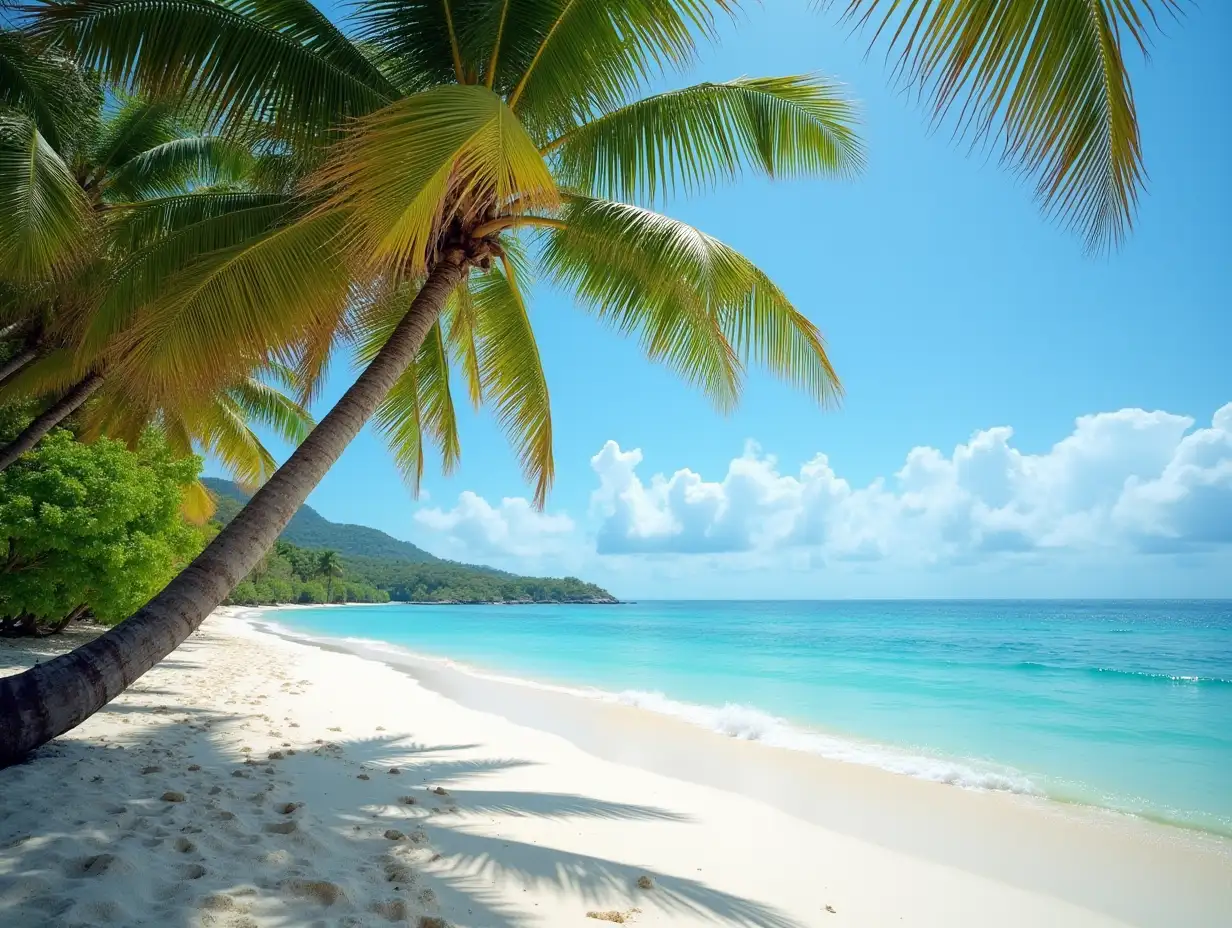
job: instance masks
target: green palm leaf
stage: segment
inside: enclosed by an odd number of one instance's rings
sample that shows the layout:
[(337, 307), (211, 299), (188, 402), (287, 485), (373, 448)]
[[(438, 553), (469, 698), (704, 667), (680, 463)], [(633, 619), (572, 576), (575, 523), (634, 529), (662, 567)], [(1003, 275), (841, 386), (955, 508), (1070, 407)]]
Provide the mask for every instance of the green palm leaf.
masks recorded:
[[(455, 411), (450, 388), (449, 358), (439, 321), (429, 332), (415, 359), (400, 377), (376, 411), (375, 420), (378, 429), (382, 432), (400, 470), (414, 494), (418, 494), (424, 468), (425, 442), (432, 442), (441, 453), (443, 473), (449, 474), (457, 464), (460, 448)], [(413, 283), (381, 289), (366, 303), (357, 325), (362, 330), (357, 346), (356, 358), (363, 365), (371, 362), (406, 313), (417, 285)]]
[(167, 292), (168, 283), (207, 254), (224, 261), (233, 249), (256, 243), (293, 214), (294, 203), (282, 194), (200, 192), (154, 200), (116, 211), (112, 224), (114, 239), (128, 254), (114, 269), (96, 307), (77, 339), (83, 355), (95, 355), (132, 322), (137, 312)]
[(72, 172), (39, 131), (33, 120), (23, 113), (10, 110), (0, 113), (0, 274), (22, 281), (34, 281), (52, 274), (57, 264), (73, 256), (73, 251), (83, 238), (89, 213), (89, 205)]
[[(372, 68), (358, 68), (355, 49), (342, 49), (343, 40), (326, 38), (334, 27), (303, 3), (298, 18), (288, 17), (291, 0), (274, 5), (251, 3), (247, 10), (261, 10), (266, 21), (210, 0), (68, 0), (40, 5), (34, 27), (39, 34), (71, 52), (85, 66), (121, 87), (141, 88), (152, 95), (186, 100), (212, 124), (232, 118), (247, 125), (254, 118), (291, 139), (314, 139), (344, 118), (372, 111), (388, 101), (388, 86)], [(309, 35), (314, 13), (316, 41)], [(281, 19), (274, 13), (273, 6), (281, 7)]]
[(96, 183), (115, 169), (152, 148), (175, 139), (182, 134), (176, 121), (174, 108), (168, 102), (134, 97), (121, 100), (121, 104), (104, 122), (100, 135), (85, 158), (91, 170), (92, 182)]
[(250, 150), (229, 140), (205, 135), (173, 139), (153, 146), (126, 160), (106, 181), (108, 198), (127, 202), (140, 201), (173, 194), (193, 188), (240, 182), (249, 174), (254, 160)]
[(227, 395), (235, 402), (247, 421), (268, 427), (283, 440), (292, 445), (297, 445), (305, 439), (315, 424), (311, 415), (304, 407), (277, 388), (254, 377), (249, 377), (226, 391)]
[(714, 240), (689, 226), (639, 207), (572, 196), (564, 213), (564, 228), (550, 233), (543, 253), (544, 270), (559, 284), (574, 292), (580, 302), (624, 335), (638, 335), (647, 357), (669, 367), (687, 382), (700, 388), (720, 410), (730, 410), (737, 403), (742, 377), (740, 362), (721, 326), (717, 307), (734, 296), (729, 290), (730, 267), (723, 261), (728, 255)]
[(462, 24), (455, 13), (470, 19), (478, 5), (468, 0), (360, 0), (356, 4), (357, 42), (372, 49), (383, 64), (384, 70), (403, 93), (414, 93), (435, 85), (454, 81), (463, 82), (469, 75), (463, 63), (459, 32)]
[(687, 381), (700, 387), (721, 409), (732, 409), (738, 397), (744, 364), (757, 363), (825, 405), (837, 398), (840, 388), (817, 328), (787, 300), (762, 271), (729, 246), (683, 223), (637, 206), (572, 196), (563, 214), (564, 228), (550, 232), (542, 255), (547, 272), (558, 282), (574, 290), (582, 302), (624, 334), (638, 334), (649, 358), (667, 365)]
[(446, 343), (455, 361), (462, 371), (467, 385), (468, 396), (474, 408), (479, 409), (484, 399), (483, 379), (480, 367), (476, 332), (478, 327), (477, 312), (468, 281), (464, 281), (455, 290), (442, 316), (447, 334)]
[(572, 128), (546, 147), (558, 157), (558, 179), (565, 185), (593, 195), (649, 203), (680, 188), (690, 195), (710, 188), (719, 180), (736, 180), (746, 165), (753, 165), (771, 177), (789, 178), (803, 175), (849, 177), (863, 168), (863, 149), (855, 131), (856, 109), (837, 84), (816, 76), (787, 76), (702, 84), (645, 98)]
[(325, 216), (274, 229), (234, 247), (213, 251), (168, 280), (156, 299), (142, 307), (128, 327), (114, 340), (113, 349), (125, 367), (146, 382), (156, 395), (165, 396), (235, 380), (272, 351), (291, 347), (323, 321), (337, 319), (348, 301), (351, 276), (332, 243), (341, 230), (337, 216)]
[(1036, 193), (1046, 213), (1082, 230), (1091, 252), (1118, 245), (1131, 227), (1144, 176), (1137, 115), (1124, 56), (1125, 43), (1135, 44), (1144, 52), (1159, 12), (1180, 10), (1180, 0), (1006, 0), (848, 0), (847, 17), (871, 25), (900, 57), (899, 75), (932, 98), (937, 120), (955, 113), (958, 132), (979, 140), (1000, 138), (1006, 162), (1037, 178)]
[(486, 211), (500, 207), (519, 209), (549, 208), (559, 203), (555, 185), (542, 156), (503, 101), (485, 87), (450, 85), (415, 94), (357, 121), (313, 180), (311, 187), (322, 192), (326, 201), (317, 214), (345, 213), (347, 246), (360, 260), (400, 267), (409, 275), (422, 274), (431, 259), (433, 237), (452, 222), (472, 222)]
[(542, 508), (554, 479), (553, 438), (549, 392), (532, 326), (513, 265), (505, 259), (499, 267), (477, 275), (472, 282), (472, 297), (476, 311), (475, 329), (478, 365), (486, 399), (493, 404), (498, 421), (515, 447), (526, 479), (533, 485), (535, 506)]
[(731, 13), (737, 4), (731, 0), (530, 0), (513, 4), (508, 14), (494, 87), (508, 92), (510, 105), (529, 126), (566, 128), (576, 123), (578, 115), (609, 111), (628, 99), (630, 94), (666, 68), (683, 68), (695, 62), (698, 38), (711, 39), (716, 35), (715, 13)]
[(260, 486), (277, 468), (277, 462), (249, 426), (245, 407), (228, 391), (216, 394), (205, 407), (195, 409), (185, 415), (185, 428), (194, 435), (198, 444), (232, 474), (241, 485), (250, 488)]
[(0, 32), (0, 108), (13, 108), (28, 114), (50, 146), (57, 151), (63, 151), (75, 132), (97, 106), (98, 92), (62, 53), (38, 46), (29, 36), (18, 30), (3, 28)]

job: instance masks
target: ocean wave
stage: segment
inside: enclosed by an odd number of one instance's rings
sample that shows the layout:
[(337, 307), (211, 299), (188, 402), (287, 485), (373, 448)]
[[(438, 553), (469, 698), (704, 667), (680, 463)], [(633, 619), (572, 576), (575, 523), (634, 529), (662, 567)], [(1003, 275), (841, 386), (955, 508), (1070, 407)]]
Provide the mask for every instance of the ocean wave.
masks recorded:
[(699, 727), (736, 739), (754, 741), (774, 747), (815, 754), (829, 759), (876, 767), (895, 773), (971, 789), (1002, 791), (1028, 795), (1043, 795), (1026, 775), (1011, 768), (916, 753), (880, 743), (862, 741), (803, 728), (756, 708), (734, 703), (717, 706), (688, 703), (672, 699), (659, 692), (633, 690), (614, 694), (602, 694), (600, 698), (683, 720)]
[(978, 762), (926, 755), (875, 742), (869, 742), (806, 729), (757, 708), (731, 703), (718, 706), (689, 703), (672, 699), (660, 692), (632, 690), (613, 692), (591, 687), (569, 686), (492, 672), (450, 658), (427, 654), (383, 640), (356, 636), (332, 637), (304, 633), (266, 619), (261, 624), (278, 633), (298, 640), (339, 645), (362, 657), (385, 661), (409, 658), (442, 666), (485, 680), (598, 701), (623, 705), (672, 717), (725, 736), (789, 750), (815, 754), (829, 759), (879, 768), (890, 772), (970, 789), (1000, 791), (1028, 795), (1044, 795), (1027, 776), (1011, 768)]
[(1207, 677), (1196, 675), (1177, 675), (1140, 671), (1131, 671), (1112, 668), (1091, 668), (1090, 672), (1099, 674), (1164, 681), (1172, 683), (1203, 685), (1232, 685), (1232, 680), (1216, 677)]
[(1232, 680), (1219, 677), (1209, 677), (1198, 675), (1177, 675), (1155, 672), (1126, 670), (1117, 668), (1095, 667), (1074, 667), (1031, 661), (1023, 661), (1014, 665), (1014, 669), (1032, 672), (1081, 673), (1096, 675), (1104, 675), (1142, 680), (1147, 680), (1177, 684), (1202, 685), (1232, 685)]

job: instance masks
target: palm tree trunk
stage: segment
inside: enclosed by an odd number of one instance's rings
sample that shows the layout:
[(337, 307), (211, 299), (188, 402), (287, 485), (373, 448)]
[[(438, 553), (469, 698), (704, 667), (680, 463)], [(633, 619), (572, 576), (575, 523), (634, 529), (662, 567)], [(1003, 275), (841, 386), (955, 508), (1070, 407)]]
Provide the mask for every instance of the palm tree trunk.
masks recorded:
[(81, 380), (48, 409), (33, 420), (21, 434), (0, 451), (0, 473), (22, 455), (33, 449), (44, 436), (79, 408), (104, 382), (103, 375), (93, 372)]
[(38, 357), (40, 350), (36, 347), (31, 347), (23, 350), (17, 354), (0, 364), (0, 387), (5, 386), (17, 374)]
[(280, 532), (366, 422), (414, 358), (450, 294), (466, 274), (467, 265), (462, 257), (451, 255), (433, 268), (419, 293), (381, 351), (316, 428), (213, 541), (183, 572), (132, 617), (85, 645), (16, 675), (0, 678), (0, 767), (13, 763), (38, 746), (71, 729), (97, 711), (184, 641), (272, 547)]

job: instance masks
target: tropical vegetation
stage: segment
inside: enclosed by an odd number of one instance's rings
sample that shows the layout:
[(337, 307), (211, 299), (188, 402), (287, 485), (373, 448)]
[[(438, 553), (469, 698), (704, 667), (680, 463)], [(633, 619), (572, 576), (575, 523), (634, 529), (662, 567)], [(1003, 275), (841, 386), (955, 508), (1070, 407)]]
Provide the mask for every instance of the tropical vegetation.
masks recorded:
[(174, 456), (157, 431), (147, 432), (133, 452), (119, 442), (104, 438), (89, 444), (77, 441), (68, 430), (57, 429), (23, 460), (0, 475), (0, 634), (36, 634), (56, 632), (75, 619), (88, 617), (108, 625), (120, 621), (156, 593), (204, 544), (204, 535), (180, 515), (183, 490), (195, 480), (202, 460)]
[[(423, 470), (425, 446), (436, 446), (448, 471), (460, 454), (451, 376), (458, 376), (471, 403), (490, 406), (509, 435), (541, 505), (553, 481), (551, 405), (526, 302), (532, 280), (563, 287), (616, 333), (637, 338), (646, 353), (704, 391), (721, 411), (735, 405), (747, 367), (762, 366), (825, 405), (840, 393), (818, 329), (763, 272), (725, 244), (653, 209), (678, 194), (699, 192), (753, 171), (778, 178), (855, 175), (863, 163), (854, 107), (835, 83), (814, 75), (738, 79), (641, 96), (659, 73), (687, 68), (738, 4), (725, 0), (360, 0), (345, 31), (304, 0), (45, 0), (32, 10), (31, 35), (121, 91), (185, 107), (223, 139), (242, 141), (277, 167), (280, 200), (249, 224), (229, 221), (214, 250), (179, 249), (155, 288), (133, 288), (122, 315), (124, 357), (146, 392), (215, 391), (273, 357), (290, 359), (307, 397), (340, 340), (352, 343), (364, 367), (351, 388), (204, 552), (148, 604), (97, 642), (0, 683), (0, 762), (20, 755), (87, 717), (184, 639), (263, 557), (309, 493), (369, 418), (381, 429), (413, 487)], [(897, 49), (903, 77), (972, 138), (998, 141), (1009, 164), (1035, 177), (1044, 210), (1081, 229), (1093, 251), (1117, 243), (1129, 227), (1142, 180), (1141, 150), (1124, 46), (1145, 43), (1158, 12), (1176, 9), (1175, 0), (850, 0), (847, 13)], [(54, 242), (73, 209), (51, 198), (39, 214), (40, 236)]]
[[(364, 602), (383, 601), (457, 603), (615, 603), (615, 597), (597, 585), (571, 577), (551, 578), (518, 576), (486, 566), (458, 563), (438, 558), (424, 550), (370, 527), (330, 522), (305, 503), (285, 529), (271, 552), (228, 597), (229, 604), (266, 605), (285, 603)], [(217, 501), (213, 524), (223, 526), (240, 511), (251, 495), (230, 481), (208, 478), (204, 481)], [(333, 592), (323, 580), (323, 560), (328, 553), (341, 572)]]

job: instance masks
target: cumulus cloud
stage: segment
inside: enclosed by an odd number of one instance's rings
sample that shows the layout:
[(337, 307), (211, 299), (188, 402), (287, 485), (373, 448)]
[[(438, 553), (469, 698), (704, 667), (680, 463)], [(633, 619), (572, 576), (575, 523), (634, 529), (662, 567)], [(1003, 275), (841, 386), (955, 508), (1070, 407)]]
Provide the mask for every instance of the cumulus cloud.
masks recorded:
[(558, 551), (574, 533), (574, 523), (567, 515), (537, 512), (525, 498), (504, 498), (498, 506), (493, 506), (482, 497), (470, 491), (463, 491), (454, 508), (447, 510), (439, 508), (421, 509), (413, 516), (417, 522), (442, 536), (456, 550), (470, 556), (490, 556), (535, 557)]
[(835, 472), (824, 454), (818, 454), (792, 474), (781, 473), (776, 460), (751, 442), (718, 481), (686, 469), (644, 480), (637, 472), (643, 455), (610, 441), (590, 461), (600, 483), (591, 500), (598, 525), (595, 543), (600, 554), (678, 553), (683, 554), (809, 549), (822, 560), (874, 561), (889, 558), (928, 563), (1032, 552), (1124, 546), (1144, 551), (1178, 551), (1232, 543), (1232, 402), (1215, 413), (1210, 427), (1193, 430), (1194, 419), (1168, 413), (1129, 409), (1078, 418), (1072, 433), (1043, 454), (1025, 454), (1013, 446), (1011, 427), (982, 430), (948, 455), (932, 447), (913, 448), (895, 476), (856, 488)]

